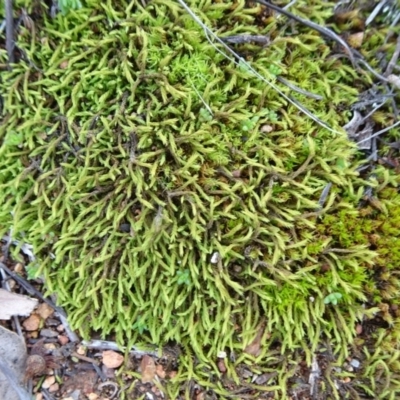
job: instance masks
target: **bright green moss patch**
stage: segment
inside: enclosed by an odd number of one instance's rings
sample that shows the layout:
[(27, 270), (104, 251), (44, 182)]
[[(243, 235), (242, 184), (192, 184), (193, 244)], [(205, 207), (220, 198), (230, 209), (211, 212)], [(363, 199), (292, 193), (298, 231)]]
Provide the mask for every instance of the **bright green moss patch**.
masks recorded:
[[(44, 14), (35, 31), (24, 27), (17, 41), (23, 57), (11, 72), (3, 72), (1, 87), (4, 99), (4, 118), (0, 130), (0, 232), (12, 231), (14, 238), (33, 244), (49, 291), (57, 293), (59, 302), (68, 310), (72, 325), (87, 336), (92, 330), (114, 335), (123, 344), (179, 342), (185, 348), (179, 379), (190, 378), (194, 364), (188, 354), (195, 353), (200, 361), (197, 371), (206, 381), (211, 363), (222, 349), (239, 353), (236, 363), (251, 362), (243, 350), (253, 340), (261, 324), (266, 325), (260, 359), (272, 361), (270, 348), (278, 342), (280, 351), (301, 349), (309, 363), (322, 338), (328, 338), (334, 352), (343, 359), (355, 335), (355, 323), (371, 312), (370, 295), (376, 299), (384, 292), (367, 291), (376, 254), (370, 250), (365, 228), (373, 230), (377, 221), (363, 220), (364, 228), (352, 225), (353, 237), (349, 232), (349, 223), (360, 220), (358, 208), (365, 185), (356, 172), (355, 150), (344, 134), (335, 134), (317, 125), (242, 65), (237, 66), (207, 41), (203, 31), (174, 1), (153, 0), (144, 10), (139, 1), (112, 3), (91, 0), (82, 9), (51, 19)], [(264, 28), (275, 42), (264, 48), (250, 44), (235, 48), (260, 74), (275, 82), (277, 74), (330, 101), (317, 101), (303, 94), (289, 93), (330, 126), (338, 131), (350, 118), (342, 109), (356, 99), (358, 91), (351, 86), (355, 74), (339, 60), (330, 57), (330, 50), (318, 33), (307, 31), (280, 37), (280, 25), (271, 19)], [(261, 31), (256, 22), (259, 8), (245, 8), (243, 2), (203, 3), (193, 10), (220, 36)], [(278, 389), (285, 393), (284, 384), (295, 361), (283, 370)], [(319, 204), (320, 195), (329, 183), (334, 184), (323, 205)], [(341, 294), (337, 305), (324, 300), (333, 293)], [(385, 235), (395, 227), (382, 225)], [(237, 379), (231, 366), (228, 375)]]

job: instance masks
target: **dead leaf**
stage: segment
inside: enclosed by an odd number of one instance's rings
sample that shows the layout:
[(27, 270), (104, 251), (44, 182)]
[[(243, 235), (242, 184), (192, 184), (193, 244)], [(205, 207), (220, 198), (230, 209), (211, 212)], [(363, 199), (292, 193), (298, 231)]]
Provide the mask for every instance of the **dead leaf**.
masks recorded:
[(260, 326), (258, 331), (255, 337), (251, 343), (245, 348), (244, 352), (250, 355), (257, 357), (261, 352), (261, 340), (263, 336), (265, 328), (265, 324), (263, 322)]
[(347, 40), (348, 44), (353, 48), (357, 49), (360, 48), (363, 42), (364, 34), (364, 32), (360, 32), (349, 35), (349, 36)]
[(107, 350), (102, 352), (102, 361), (104, 365), (108, 368), (117, 368), (121, 366), (124, 360), (124, 357), (120, 354), (114, 351), (110, 350)]
[(141, 361), (141, 365), (142, 383), (152, 382), (155, 376), (156, 370), (155, 363), (153, 359), (153, 358), (148, 355), (144, 355)]
[(29, 297), (9, 292), (3, 289), (0, 289), (0, 302), (1, 306), (0, 311), (0, 319), (6, 320), (11, 318), (13, 316), (28, 316), (33, 310), (37, 306), (38, 301)]
[(38, 315), (34, 313), (35, 314), (30, 315), (22, 324), (23, 327), (28, 331), (34, 331), (38, 330), (40, 325), (41, 319)]

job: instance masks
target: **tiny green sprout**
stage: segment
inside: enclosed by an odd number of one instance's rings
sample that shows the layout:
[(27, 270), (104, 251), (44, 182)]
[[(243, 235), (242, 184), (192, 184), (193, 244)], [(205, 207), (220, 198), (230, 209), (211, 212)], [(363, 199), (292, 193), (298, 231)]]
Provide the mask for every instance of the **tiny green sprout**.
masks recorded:
[(140, 333), (138, 334), (143, 334), (144, 331), (149, 329), (141, 317), (139, 317), (134, 324), (133, 323), (132, 329), (136, 330)]
[(17, 146), (23, 143), (23, 137), (22, 133), (16, 132), (9, 132), (6, 137), (5, 142), (10, 145), (13, 146)]
[(205, 108), (201, 108), (200, 111), (200, 120), (203, 122), (208, 122), (212, 120), (212, 116), (209, 111)]
[(180, 285), (180, 284), (184, 284), (189, 285), (190, 283), (190, 273), (188, 269), (183, 270), (185, 271), (177, 271), (178, 279), (177, 283)]
[(277, 66), (273, 64), (271, 64), (268, 69), (271, 74), (275, 76), (277, 76), (281, 74), (282, 72), (282, 70)]
[(59, 0), (58, 2), (58, 6), (60, 11), (64, 16), (68, 14), (70, 10), (77, 10), (81, 8), (82, 8), (82, 3), (79, 1), (81, 0)]
[(338, 292), (333, 292), (324, 298), (324, 304), (328, 304), (337, 305), (338, 301), (342, 298), (342, 294)]
[(247, 120), (242, 121), (241, 126), (242, 130), (246, 132), (250, 131), (255, 128), (256, 125), (259, 119), (258, 115), (253, 117)]
[(339, 169), (345, 169), (347, 164), (344, 158), (343, 157), (339, 157), (337, 160), (336, 165)]
[(25, 267), (26, 272), (27, 274), (27, 278), (28, 280), (32, 280), (36, 278), (38, 274), (39, 270), (39, 265), (35, 263), (36, 264), (30, 264)]

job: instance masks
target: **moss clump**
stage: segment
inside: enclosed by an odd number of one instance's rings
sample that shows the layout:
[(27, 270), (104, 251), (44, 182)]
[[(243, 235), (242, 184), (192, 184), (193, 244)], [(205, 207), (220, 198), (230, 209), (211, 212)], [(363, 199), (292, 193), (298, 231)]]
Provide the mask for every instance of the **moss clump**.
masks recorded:
[[(44, 13), (35, 30), (23, 27), (17, 42), (23, 59), (1, 78), (5, 117), (0, 128), (0, 188), (2, 233), (10, 229), (16, 238), (33, 244), (50, 292), (56, 292), (60, 303), (68, 309), (72, 324), (86, 334), (93, 328), (105, 335), (114, 331), (120, 343), (179, 341), (207, 364), (221, 349), (242, 350), (251, 342), (261, 322), (265, 320), (265, 345), (260, 356), (265, 355), (272, 342), (280, 342), (282, 349), (304, 348), (309, 362), (322, 334), (331, 338), (335, 351), (344, 354), (355, 333), (351, 328), (366, 311), (360, 304), (367, 299), (363, 292), (374, 253), (358, 243), (342, 244), (346, 251), (336, 250), (329, 235), (318, 235), (318, 218), (342, 212), (353, 213), (364, 190), (351, 161), (355, 151), (345, 135), (333, 134), (315, 124), (246, 69), (225, 58), (205, 37), (203, 31), (174, 1), (154, 0), (144, 9), (139, 1), (103, 2), (88, 0), (85, 8), (51, 19)], [(340, 110), (358, 94), (349, 84), (356, 75), (340, 61), (329, 57), (329, 48), (318, 34), (306, 30), (280, 38), (279, 20), (266, 20), (265, 32), (277, 40), (264, 50), (250, 43), (236, 48), (261, 74), (274, 81), (276, 72), (306, 89), (330, 99), (318, 102), (302, 94), (293, 95), (332, 128), (339, 129), (349, 118)], [(261, 33), (256, 21), (260, 8), (244, 8), (244, 1), (219, 3), (203, 2), (196, 12), (220, 36), (244, 33)], [(331, 291), (343, 294), (339, 305), (324, 305), (324, 299)], [(329, 183), (334, 183), (325, 205), (319, 205), (320, 194)], [(330, 266), (325, 274), (318, 273), (324, 265)]]

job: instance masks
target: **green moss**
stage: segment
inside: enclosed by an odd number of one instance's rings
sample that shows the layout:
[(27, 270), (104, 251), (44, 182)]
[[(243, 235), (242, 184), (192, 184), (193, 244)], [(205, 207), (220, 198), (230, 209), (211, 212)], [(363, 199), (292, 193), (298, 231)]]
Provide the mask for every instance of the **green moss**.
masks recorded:
[[(354, 146), (343, 136), (321, 128), (259, 79), (227, 59), (205, 39), (203, 30), (174, 2), (155, 0), (144, 9), (139, 2), (100, 2), (88, 0), (85, 8), (52, 19), (45, 17), (34, 32), (23, 28), (17, 44), (26, 57), (2, 75), (1, 89), (4, 97), (4, 120), (0, 128), (0, 222), (1, 234), (11, 229), (15, 238), (33, 244), (49, 291), (54, 292), (71, 317), (71, 323), (86, 335), (94, 328), (104, 336), (113, 332), (120, 343), (155, 343), (161, 346), (172, 339), (199, 358), (198, 374), (223, 348), (241, 353), (265, 320), (265, 340), (261, 354), (268, 359), (273, 343), (280, 343), (280, 351), (302, 349), (309, 363), (322, 338), (330, 338), (334, 351), (343, 359), (355, 335), (354, 325), (369, 309), (363, 309), (375, 254), (369, 247), (365, 231), (350, 223), (359, 221), (358, 203), (366, 183), (357, 176)], [(319, 102), (299, 94), (292, 95), (337, 131), (348, 119), (337, 105), (354, 101), (358, 92), (350, 85), (353, 79), (341, 61), (328, 59), (329, 47), (316, 32), (301, 31), (294, 37), (280, 37), (280, 22), (270, 22), (263, 32), (255, 22), (259, 8), (244, 8), (244, 1), (212, 4), (206, 1), (197, 13), (221, 36), (245, 32), (269, 33), (275, 41), (264, 50), (243, 44), (236, 49), (264, 76), (274, 79), (271, 59), (282, 75), (307, 90), (333, 99)], [(334, 184), (323, 210), (317, 201), (328, 183)], [(323, 302), (332, 291), (343, 295), (337, 306)], [(191, 357), (183, 358), (191, 372)], [(266, 125), (273, 129), (268, 134), (261, 128)], [(395, 226), (384, 226), (385, 232), (393, 231)], [(383, 296), (381, 292), (372, 290), (371, 296)], [(237, 363), (248, 359), (244, 354)]]

